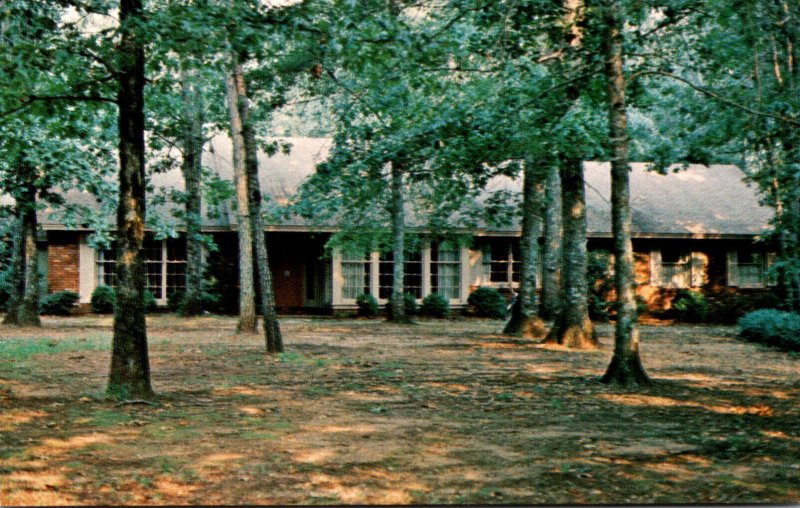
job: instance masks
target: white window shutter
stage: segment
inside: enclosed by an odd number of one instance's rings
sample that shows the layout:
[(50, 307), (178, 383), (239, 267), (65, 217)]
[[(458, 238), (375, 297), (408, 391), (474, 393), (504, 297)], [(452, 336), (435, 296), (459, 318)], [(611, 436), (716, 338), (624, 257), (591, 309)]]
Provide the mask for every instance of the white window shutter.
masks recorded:
[(705, 253), (699, 252), (691, 252), (691, 287), (699, 287), (705, 284), (706, 280), (706, 270), (708, 262), (708, 259)]
[(773, 266), (777, 259), (777, 253), (773, 252), (768, 252), (766, 255), (765, 277), (766, 285), (771, 287), (777, 285), (777, 277), (769, 273), (769, 269)]
[(739, 285), (738, 270), (738, 260), (737, 251), (734, 249), (728, 251), (727, 256), (727, 285), (730, 286), (735, 287)]
[(656, 287), (660, 287), (663, 285), (661, 268), (662, 264), (661, 257), (661, 250), (651, 250), (650, 255), (650, 285)]

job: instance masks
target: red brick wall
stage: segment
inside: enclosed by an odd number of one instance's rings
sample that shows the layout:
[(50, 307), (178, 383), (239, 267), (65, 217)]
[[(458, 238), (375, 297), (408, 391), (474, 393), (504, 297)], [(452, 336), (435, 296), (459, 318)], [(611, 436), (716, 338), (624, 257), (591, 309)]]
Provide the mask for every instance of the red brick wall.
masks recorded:
[(48, 287), (50, 292), (69, 291), (79, 292), (79, 237), (77, 232), (48, 232)]

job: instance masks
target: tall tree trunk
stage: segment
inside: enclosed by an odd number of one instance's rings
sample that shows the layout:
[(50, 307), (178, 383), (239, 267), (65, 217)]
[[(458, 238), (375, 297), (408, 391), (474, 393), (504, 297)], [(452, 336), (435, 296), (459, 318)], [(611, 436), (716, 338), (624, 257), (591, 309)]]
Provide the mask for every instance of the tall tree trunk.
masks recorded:
[(185, 209), (187, 255), (186, 278), (186, 293), (181, 306), (182, 315), (195, 316), (202, 313), (203, 273), (201, 223), (201, 183), (203, 136), (203, 100), (196, 81), (196, 72), (183, 72), (181, 83), (183, 106), (183, 158), (182, 171), (184, 179), (186, 196)]
[(547, 334), (543, 323), (536, 313), (536, 283), (538, 267), (538, 241), (541, 231), (542, 185), (537, 180), (537, 172), (533, 161), (529, 158), (524, 162), (523, 183), (522, 226), (522, 235), (520, 241), (520, 283), (516, 301), (512, 309), (510, 318), (503, 331), (504, 335), (525, 335), (531, 338), (542, 338)]
[(24, 279), (23, 298), (18, 310), (17, 324), (23, 326), (41, 326), (39, 314), (39, 275), (38, 258), (36, 242), (37, 225), (36, 210), (36, 190), (33, 186), (26, 190), (25, 206), (23, 211), (24, 239)]
[(607, 371), (601, 380), (606, 383), (618, 383), (624, 385), (649, 384), (649, 380), (643, 368), (640, 357), (634, 286), (634, 263), (631, 236), (631, 222), (627, 117), (623, 63), (623, 48), (622, 21), (617, 0), (607, 0), (604, 12), (605, 36), (603, 41), (609, 110), (609, 138), (612, 149), (611, 167), (612, 207), (612, 230), (614, 241), (614, 274), (617, 311), (614, 354)]
[(119, 201), (117, 215), (117, 303), (114, 318), (112, 356), (108, 387), (108, 394), (128, 397), (147, 398), (153, 396), (150, 377), (144, 302), (144, 266), (141, 252), (144, 238), (145, 206), (144, 87), (145, 83), (144, 38), (137, 30), (137, 22), (142, 14), (142, 0), (121, 0), (119, 9), (121, 36), (118, 47), (118, 63), (119, 153), (120, 161), (119, 184)]
[(563, 222), (563, 236), (561, 278), (561, 299), (560, 310), (548, 337), (548, 342), (554, 342), (568, 347), (586, 349), (596, 348), (598, 344), (592, 323), (589, 317), (587, 296), (588, 290), (587, 279), (587, 249), (585, 201), (585, 193), (582, 160), (575, 158), (567, 158), (562, 161), (561, 174)]
[(263, 312), (263, 320), (266, 348), (268, 353), (280, 353), (284, 350), (281, 332), (275, 306), (275, 300), (267, 247), (261, 206), (262, 198), (260, 187), (256, 139), (250, 116), (246, 84), (240, 63), (236, 63), (235, 81), (238, 101), (238, 107), (245, 149), (245, 161), (249, 199), (249, 212), (254, 250), (256, 255), (256, 262), (259, 285), (259, 289)]
[(15, 208), (15, 212), (13, 232), (13, 239), (11, 267), (12, 273), (11, 278), (12, 284), (10, 296), (3, 324), (18, 325), (19, 310), (22, 304), (24, 298), (25, 284), (25, 229), (24, 208), (18, 198)]
[(540, 316), (546, 320), (554, 319), (557, 315), (559, 310), (559, 269), (561, 253), (561, 184), (557, 165), (553, 164), (548, 169), (547, 180), (545, 186), (544, 232), (542, 287), (541, 295)]
[(250, 209), (246, 161), (246, 150), (242, 120), (239, 108), (240, 100), (237, 87), (237, 81), (243, 73), (237, 58), (231, 52), (231, 68), (226, 78), (226, 87), (230, 124), (230, 131), (233, 148), (234, 181), (236, 190), (239, 254), (239, 278), (240, 284), (239, 295), (240, 299), (239, 320), (237, 327), (237, 333), (255, 333), (257, 329), (254, 278), (253, 251), (253, 235)]
[(405, 313), (404, 290), (405, 236), (405, 225), (403, 168), (401, 162), (395, 161), (391, 163), (391, 196), (390, 211), (392, 227), (393, 277), (389, 320), (396, 322), (409, 322), (409, 317)]

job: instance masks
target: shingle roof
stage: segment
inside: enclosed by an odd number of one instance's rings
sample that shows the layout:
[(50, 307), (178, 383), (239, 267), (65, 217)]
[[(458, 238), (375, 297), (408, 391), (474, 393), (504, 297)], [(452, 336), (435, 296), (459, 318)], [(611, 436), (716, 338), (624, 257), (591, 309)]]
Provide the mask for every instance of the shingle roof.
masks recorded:
[[(772, 208), (760, 205), (756, 187), (744, 182), (744, 174), (734, 165), (691, 165), (686, 169), (664, 175), (649, 171), (646, 164), (632, 164), (631, 180), (631, 198), (633, 233), (640, 236), (703, 236), (758, 235), (765, 231), (773, 214)], [(262, 192), (276, 204), (285, 204), (297, 191), (300, 185), (328, 155), (331, 145), (330, 139), (314, 138), (280, 138), (293, 146), (290, 155), (278, 153), (271, 157), (259, 152), (260, 175)], [(586, 162), (585, 167), (588, 231), (590, 235), (611, 235), (610, 174), (608, 163)], [(202, 162), (225, 179), (232, 179), (231, 143), (227, 137), (217, 136), (208, 144)], [(211, 218), (204, 213), (203, 227), (208, 228), (233, 228), (236, 224), (233, 202), (229, 202), (218, 218)], [(179, 168), (152, 177), (155, 187), (183, 189), (183, 181)], [(490, 187), (521, 191), (521, 180), (500, 177), (490, 182)], [(70, 201), (97, 205), (91, 195), (72, 191), (65, 196)], [(294, 218), (281, 226), (300, 228), (308, 227), (302, 219)], [(42, 213), (39, 218), (47, 229), (59, 227)], [(517, 231), (520, 226), (514, 225), (505, 232)], [(163, 207), (156, 213), (167, 213)]]

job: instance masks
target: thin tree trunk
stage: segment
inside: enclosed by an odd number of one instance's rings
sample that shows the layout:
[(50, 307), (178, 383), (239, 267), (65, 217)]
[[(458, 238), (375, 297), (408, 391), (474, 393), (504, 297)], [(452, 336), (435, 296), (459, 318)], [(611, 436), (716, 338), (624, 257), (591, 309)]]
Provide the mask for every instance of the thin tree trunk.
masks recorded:
[(201, 94), (195, 81), (196, 72), (184, 72), (181, 80), (184, 118), (183, 135), (183, 159), (182, 170), (185, 184), (186, 200), (185, 204), (187, 256), (186, 279), (186, 293), (181, 306), (181, 314), (188, 316), (196, 316), (202, 313), (203, 274), (201, 224), (201, 168), (202, 148), (204, 143), (203, 134), (203, 103)]
[(542, 287), (540, 316), (546, 320), (554, 319), (557, 315), (559, 310), (559, 264), (561, 253), (561, 239), (562, 235), (561, 226), (561, 187), (558, 167), (554, 164), (549, 167), (545, 189), (544, 232)]
[(26, 190), (25, 208), (23, 213), (24, 235), (24, 285), (22, 302), (18, 309), (17, 325), (41, 327), (39, 313), (39, 272), (36, 239), (37, 226), (36, 209), (36, 189), (32, 187)]
[(117, 302), (114, 319), (112, 356), (108, 387), (108, 394), (126, 397), (146, 398), (154, 396), (151, 386), (144, 303), (145, 280), (141, 250), (144, 238), (145, 210), (144, 88), (145, 82), (144, 55), (144, 39), (131, 23), (142, 15), (142, 0), (120, 0), (119, 13), (122, 33), (118, 48), (118, 63), (119, 153), (120, 161), (119, 184), (119, 201), (117, 215)]
[(255, 333), (257, 329), (256, 307), (255, 300), (253, 255), (253, 239), (252, 222), (250, 216), (250, 209), (246, 162), (246, 150), (242, 119), (238, 105), (240, 101), (237, 88), (238, 76), (242, 75), (242, 68), (235, 56), (231, 55), (231, 68), (226, 78), (226, 86), (233, 154), (234, 178), (236, 191), (239, 253), (239, 276), (240, 286), (239, 295), (240, 299), (239, 320), (237, 327), (237, 333)]
[(609, 137), (612, 150), (611, 166), (612, 220), (612, 230), (614, 241), (614, 273), (617, 315), (616, 320), (614, 354), (608, 369), (601, 380), (606, 383), (616, 383), (624, 385), (649, 384), (649, 379), (643, 368), (640, 357), (634, 286), (634, 263), (631, 236), (631, 223), (627, 118), (625, 91), (625, 79), (623, 71), (623, 48), (622, 21), (616, 0), (608, 0), (604, 13), (606, 34), (603, 41), (608, 95), (609, 119)]
[(11, 278), (12, 284), (10, 296), (6, 313), (3, 323), (10, 325), (18, 325), (19, 310), (21, 306), (24, 297), (25, 283), (25, 231), (24, 208), (18, 198), (15, 208), (15, 213), (13, 233), (13, 245), (11, 267), (12, 273)]
[(582, 160), (574, 158), (567, 158), (562, 161), (561, 174), (563, 222), (563, 235), (561, 281), (561, 302), (559, 314), (548, 337), (548, 342), (554, 342), (568, 347), (586, 349), (596, 348), (598, 344), (588, 312), (587, 291), (587, 264), (585, 195)]
[(275, 300), (264, 227), (261, 211), (262, 196), (260, 188), (256, 141), (254, 130), (251, 123), (246, 85), (240, 65), (237, 61), (235, 76), (239, 115), (241, 121), (245, 152), (245, 162), (247, 177), (247, 184), (249, 195), (249, 210), (259, 285), (259, 289), (263, 312), (263, 320), (266, 348), (268, 353), (279, 353), (284, 351), (282, 337), (275, 307)]
[(538, 241), (541, 231), (542, 185), (537, 180), (536, 168), (532, 160), (528, 159), (524, 162), (523, 183), (522, 226), (522, 235), (520, 241), (520, 283), (516, 301), (512, 309), (510, 318), (503, 331), (504, 335), (524, 335), (530, 338), (543, 338), (546, 334), (546, 329), (540, 318), (536, 314), (536, 282), (538, 267)]
[(401, 164), (396, 161), (391, 163), (391, 197), (390, 210), (392, 227), (393, 277), (389, 320), (396, 322), (408, 322), (410, 317), (406, 315), (404, 298), (405, 226), (403, 176), (403, 169)]

